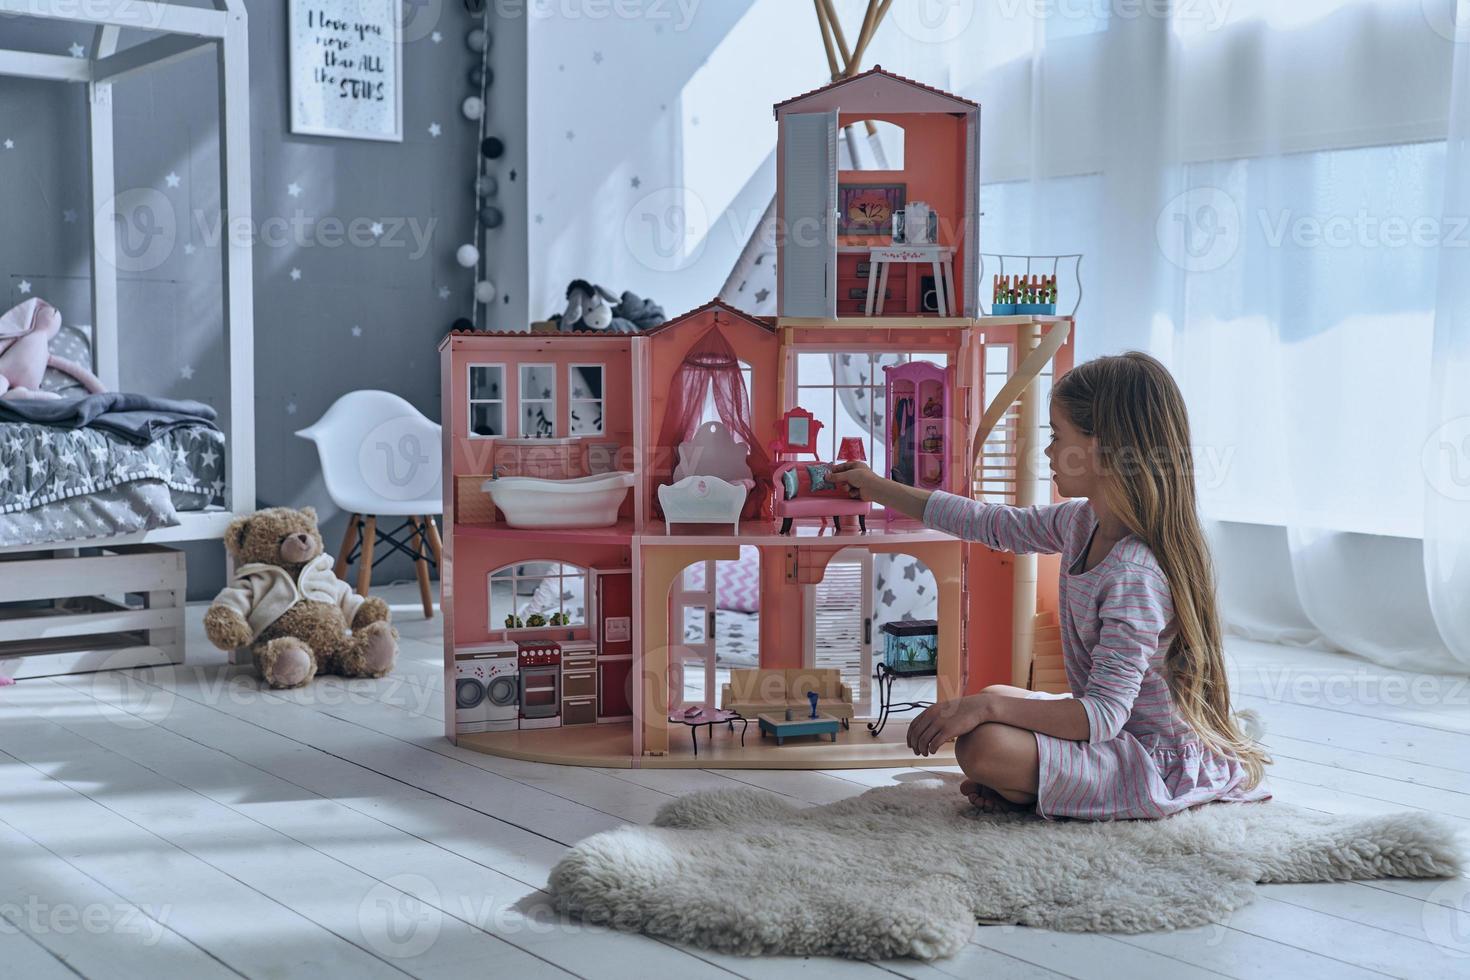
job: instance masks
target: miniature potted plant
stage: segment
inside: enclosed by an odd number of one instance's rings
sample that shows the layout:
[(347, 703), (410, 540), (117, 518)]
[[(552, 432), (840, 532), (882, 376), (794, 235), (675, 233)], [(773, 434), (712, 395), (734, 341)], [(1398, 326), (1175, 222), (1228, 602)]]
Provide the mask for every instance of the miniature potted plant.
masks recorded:
[(532, 613), (527, 619), (525, 624), (529, 627), (542, 627), (546, 625), (546, 619), (541, 613)]

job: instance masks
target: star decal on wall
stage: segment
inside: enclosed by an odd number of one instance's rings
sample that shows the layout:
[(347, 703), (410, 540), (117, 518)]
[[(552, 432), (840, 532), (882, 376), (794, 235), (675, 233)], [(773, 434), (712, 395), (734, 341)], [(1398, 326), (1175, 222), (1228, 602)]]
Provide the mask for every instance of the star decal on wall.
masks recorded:
[(438, 138), (442, 133), (442, 128), (438, 122), (433, 122), (427, 129), (432, 138)]
[(641, 185), (641, 179), (637, 176), (633, 176), (630, 181), (630, 184), (633, 189), (638, 189)]
[(64, 223), (72, 224), (77, 222), (78, 216), (77, 212), (73, 209), (65, 209), (62, 215)]
[(600, 51), (593, 51), (592, 58), (594, 64), (601, 64), (604, 59), (603, 53)]
[(292, 281), (299, 281), (302, 277), (302, 271), (298, 268), (292, 268), (290, 271), (290, 277)]
[(440, 44), (443, 39), (443, 34), (439, 31), (436, 30), (431, 33), (431, 41), (435, 44)]
[(297, 411), (297, 404), (293, 401), (286, 404), (286, 411), (288, 415), (294, 415)]
[(287, 192), (290, 197), (297, 198), (301, 196), (303, 190), (299, 183), (293, 182), (288, 185)]
[(195, 370), (191, 365), (185, 364), (180, 369), (180, 374), (183, 379), (187, 380), (191, 380), (195, 374)]
[(17, 288), (21, 294), (30, 294), (33, 285), (27, 280), (22, 279), (19, 283)]
[(574, 131), (568, 129), (565, 134), (565, 138), (569, 141), (575, 140), (575, 135)]
[(363, 331), (360, 325), (354, 325), (351, 329), (351, 335), (355, 338), (361, 337)]
[(74, 42), (68, 49), (70, 54), (74, 58), (84, 58), (86, 55), (86, 49), (79, 43)]
[(441, 300), (448, 300), (451, 295), (451, 290), (446, 286), (441, 286), (438, 290), (438, 295)]
[(382, 223), (375, 221), (370, 226), (370, 233), (376, 238), (381, 237), (384, 233), (384, 227)]
[(166, 185), (170, 188), (176, 188), (180, 186), (181, 180), (180, 176), (175, 172), (171, 172), (165, 176)]
[(534, 222), (539, 225), (543, 223), (543, 214), (537, 213), (534, 217)]
[(758, 302), (764, 302), (770, 294), (768, 289), (763, 288), (755, 292), (755, 297)]
[(186, 243), (184, 247), (184, 252), (186, 256), (192, 256), (195, 252), (195, 246), (191, 243)]

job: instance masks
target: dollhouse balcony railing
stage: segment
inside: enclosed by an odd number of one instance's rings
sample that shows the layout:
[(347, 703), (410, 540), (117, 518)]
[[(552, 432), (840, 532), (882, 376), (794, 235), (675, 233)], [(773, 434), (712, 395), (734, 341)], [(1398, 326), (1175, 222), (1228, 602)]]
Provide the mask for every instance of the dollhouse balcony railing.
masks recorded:
[[(993, 283), (993, 276), (1056, 276), (1058, 289), (1057, 315), (1075, 316), (1083, 298), (1083, 288), (1079, 270), (1083, 253), (1033, 255), (981, 252), (979, 283), (982, 296), (988, 296), (988, 284)], [(984, 315), (991, 315), (991, 302), (983, 302)]]

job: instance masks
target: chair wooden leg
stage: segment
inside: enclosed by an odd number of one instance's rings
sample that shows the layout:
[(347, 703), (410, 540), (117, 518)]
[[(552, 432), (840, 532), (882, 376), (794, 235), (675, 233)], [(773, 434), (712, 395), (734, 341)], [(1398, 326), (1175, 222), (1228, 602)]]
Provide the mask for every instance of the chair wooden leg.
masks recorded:
[(371, 585), (374, 546), (377, 532), (376, 525), (376, 515), (366, 515), (366, 525), (362, 533), (361, 548), (357, 581), (357, 592), (364, 597), (368, 596)]
[(354, 513), (348, 515), (347, 526), (336, 561), (334, 571), (337, 578), (345, 580), (348, 564), (348, 557), (357, 540), (359, 515)]
[(414, 529), (412, 539), (414, 543), (416, 572), (425, 619), (433, 619), (433, 605), (430, 584), (427, 552), (429, 548), (426, 531), (421, 518), (412, 515), (409, 519)]
[(424, 515), (423, 520), (428, 532), (430, 545), (435, 563), (438, 568), (441, 579), (443, 574), (442, 565), (442, 543), (436, 523), (433, 517), (429, 515)]

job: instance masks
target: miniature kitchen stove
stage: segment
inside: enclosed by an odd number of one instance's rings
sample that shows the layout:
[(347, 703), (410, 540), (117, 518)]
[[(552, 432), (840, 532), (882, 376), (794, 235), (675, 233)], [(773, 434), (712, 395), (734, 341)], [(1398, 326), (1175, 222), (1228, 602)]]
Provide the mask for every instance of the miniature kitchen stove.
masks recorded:
[(517, 643), (520, 683), (520, 729), (561, 727), (561, 646), (553, 641), (525, 641)]

